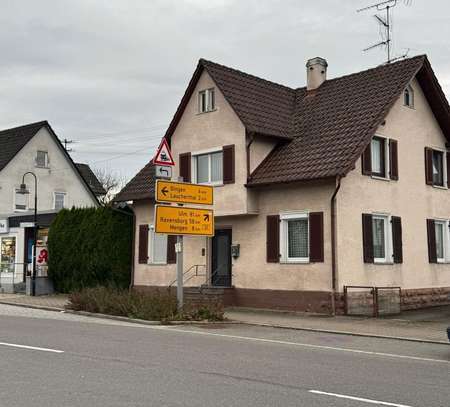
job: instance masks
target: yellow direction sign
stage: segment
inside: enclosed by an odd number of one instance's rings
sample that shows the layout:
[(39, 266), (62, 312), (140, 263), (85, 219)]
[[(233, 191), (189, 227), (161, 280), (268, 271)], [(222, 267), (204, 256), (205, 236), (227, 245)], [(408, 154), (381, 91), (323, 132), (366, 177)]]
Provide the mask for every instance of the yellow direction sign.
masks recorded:
[(161, 180), (156, 180), (156, 200), (160, 202), (164, 202), (183, 203), (192, 204), (213, 205), (213, 187), (211, 186), (186, 183), (176, 182)]
[(175, 206), (155, 205), (155, 232), (173, 235), (187, 235), (210, 236), (214, 236), (214, 215), (212, 209), (201, 209)]

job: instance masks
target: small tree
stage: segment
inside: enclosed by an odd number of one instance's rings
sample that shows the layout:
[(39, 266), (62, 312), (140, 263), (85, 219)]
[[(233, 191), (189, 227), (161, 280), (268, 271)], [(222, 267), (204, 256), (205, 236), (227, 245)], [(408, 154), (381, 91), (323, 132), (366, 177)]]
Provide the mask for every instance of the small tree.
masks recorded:
[(93, 171), (95, 175), (103, 187), (106, 192), (106, 194), (102, 196), (98, 197), (99, 200), (102, 205), (108, 205), (112, 200), (117, 193), (125, 186), (126, 182), (126, 178), (122, 175), (117, 172), (112, 171), (106, 168), (95, 168)]

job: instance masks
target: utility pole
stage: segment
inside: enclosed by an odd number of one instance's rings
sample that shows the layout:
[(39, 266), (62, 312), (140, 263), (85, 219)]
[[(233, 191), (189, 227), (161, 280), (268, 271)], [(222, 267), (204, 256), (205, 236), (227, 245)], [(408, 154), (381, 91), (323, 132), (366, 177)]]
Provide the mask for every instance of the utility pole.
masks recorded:
[(62, 141), (62, 142), (64, 146), (65, 151), (68, 152), (68, 153), (73, 151), (73, 149), (72, 148), (68, 148), (67, 146), (68, 144), (72, 144), (73, 142), (73, 140), (69, 140), (65, 138)]

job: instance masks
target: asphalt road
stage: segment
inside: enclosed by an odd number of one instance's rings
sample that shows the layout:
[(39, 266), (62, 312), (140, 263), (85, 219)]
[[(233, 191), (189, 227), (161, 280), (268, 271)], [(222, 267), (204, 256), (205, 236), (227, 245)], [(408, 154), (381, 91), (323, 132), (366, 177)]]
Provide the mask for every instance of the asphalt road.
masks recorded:
[(201, 327), (186, 326), (170, 327), (151, 327), (45, 311), (0, 305), (0, 406), (58, 406), (284, 406), (325, 406), (350, 407), (377, 405), (423, 407), (450, 407), (450, 346), (256, 327), (229, 325)]

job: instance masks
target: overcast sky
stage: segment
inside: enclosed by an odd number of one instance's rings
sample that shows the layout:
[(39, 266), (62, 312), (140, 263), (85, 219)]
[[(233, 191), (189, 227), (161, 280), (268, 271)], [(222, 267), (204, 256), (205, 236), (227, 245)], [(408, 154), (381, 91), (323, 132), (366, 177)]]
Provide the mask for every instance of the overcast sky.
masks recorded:
[[(378, 27), (373, 16), (375, 10), (357, 13), (356, 9), (377, 2), (373, 0), (278, 0), (173, 0), (52, 0), (0, 0), (0, 128), (6, 128), (41, 120), (48, 120), (60, 138), (73, 139), (73, 159), (118, 172), (129, 178), (150, 160), (176, 109), (199, 58), (206, 58), (288, 86), (299, 87), (305, 85), (305, 63), (308, 58), (320, 56), (329, 60), (328, 77), (334, 77), (375, 66), (385, 61), (385, 51), (381, 49), (363, 53), (362, 49), (380, 40)], [(427, 54), (445, 92), (450, 97), (450, 2), (443, 0), (399, 0), (393, 11), (394, 54), (401, 55), (409, 48), (409, 55)]]

